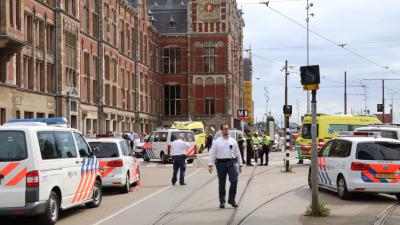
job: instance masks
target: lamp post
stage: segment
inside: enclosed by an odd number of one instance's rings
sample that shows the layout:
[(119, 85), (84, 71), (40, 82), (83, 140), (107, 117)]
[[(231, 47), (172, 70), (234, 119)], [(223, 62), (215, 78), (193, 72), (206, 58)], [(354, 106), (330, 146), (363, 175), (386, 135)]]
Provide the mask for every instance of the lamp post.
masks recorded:
[[(306, 11), (306, 18), (307, 36), (307, 45), (306, 49), (307, 55), (307, 67), (309, 64), (309, 24), (310, 16), (313, 17), (314, 15), (313, 13), (309, 13), (309, 10), (312, 6), (313, 8), (313, 3), (309, 3), (309, 0), (307, 0)], [(310, 114), (310, 90), (307, 90), (307, 114)]]
[[(265, 83), (266, 81), (264, 89), (265, 91), (265, 98), (266, 96), (265, 102), (266, 100), (265, 105), (265, 116), (266, 114), (265, 121), (267, 125), (268, 115), (268, 107), (269, 97), (268, 90), (267, 86), (268, 82), (265, 78)], [(258, 80), (263, 80), (259, 77), (255, 78)]]

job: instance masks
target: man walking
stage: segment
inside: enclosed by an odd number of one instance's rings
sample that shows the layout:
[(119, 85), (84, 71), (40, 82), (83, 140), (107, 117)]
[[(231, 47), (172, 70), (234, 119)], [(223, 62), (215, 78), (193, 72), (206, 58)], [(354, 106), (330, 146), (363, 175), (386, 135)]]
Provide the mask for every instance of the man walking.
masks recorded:
[(173, 160), (173, 167), (172, 186), (173, 184), (174, 186), (177, 181), (177, 176), (178, 170), (180, 171), (180, 175), (179, 180), (180, 185), (186, 185), (185, 181), (184, 183), (184, 179), (186, 168), (186, 161), (185, 163), (186, 155), (186, 150), (190, 147), (189, 143), (184, 141), (184, 134), (180, 133), (177, 140), (173, 141), (171, 145), (171, 152)]
[(254, 166), (251, 162), (251, 158), (253, 154), (253, 144), (252, 137), (250, 132), (249, 132), (245, 135), (247, 136), (246, 139), (246, 165), (249, 166)]
[(226, 178), (228, 174), (229, 180), (230, 184), (229, 193), (228, 203), (234, 207), (239, 207), (235, 200), (237, 190), (238, 176), (238, 172), (241, 173), (242, 169), (242, 160), (238, 145), (235, 139), (229, 136), (229, 127), (226, 123), (219, 126), (221, 131), (221, 136), (215, 140), (210, 150), (209, 163), (209, 173), (212, 173), (213, 169), (213, 165), (215, 162), (218, 176), (219, 184), (219, 199), (220, 203), (219, 208), (225, 208), (226, 188)]

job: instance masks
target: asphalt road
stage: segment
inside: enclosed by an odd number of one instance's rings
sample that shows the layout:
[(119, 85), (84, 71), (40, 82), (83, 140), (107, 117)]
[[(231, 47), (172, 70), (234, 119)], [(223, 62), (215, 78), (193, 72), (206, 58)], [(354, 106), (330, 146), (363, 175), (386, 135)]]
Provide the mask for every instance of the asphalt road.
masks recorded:
[[(332, 216), (325, 218), (313, 218), (301, 216), (309, 203), (310, 191), (307, 186), (307, 177), (308, 165), (295, 166), (292, 173), (282, 173), (282, 160), (284, 153), (274, 151), (270, 156), (270, 166), (245, 167), (243, 172), (239, 177), (237, 200), (240, 206), (237, 210), (227, 205), (225, 209), (219, 209), (217, 180), (215, 168), (213, 174), (207, 173), (207, 154), (201, 154), (195, 162), (187, 166), (186, 178), (187, 186), (176, 185), (172, 186), (170, 182), (172, 171), (172, 164), (165, 165), (158, 162), (143, 162), (140, 158), (141, 186), (126, 194), (119, 193), (114, 189), (106, 189), (101, 206), (95, 209), (88, 209), (84, 206), (63, 211), (57, 224), (62, 225), (118, 225), (133, 224), (137, 225), (160, 224), (235, 224), (265, 224), (266, 220), (270, 224), (322, 224), (344, 224), (355, 219), (353, 215), (361, 215), (357, 224), (368, 224), (372, 221), (389, 206), (396, 202), (393, 197), (382, 195), (370, 195), (357, 197), (350, 201), (343, 201), (337, 198), (334, 192), (320, 191), (320, 199), (331, 208)], [(15, 225), (32, 223), (31, 218), (14, 218), (6, 217), (0, 219), (2, 225)], [(292, 164), (297, 161), (293, 157)]]

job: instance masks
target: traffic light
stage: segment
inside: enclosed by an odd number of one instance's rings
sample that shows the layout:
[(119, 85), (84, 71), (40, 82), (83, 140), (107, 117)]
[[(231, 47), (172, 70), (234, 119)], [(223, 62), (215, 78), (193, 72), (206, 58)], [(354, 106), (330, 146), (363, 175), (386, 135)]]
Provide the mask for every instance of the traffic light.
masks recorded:
[(382, 104), (377, 104), (377, 112), (383, 112), (384, 110), (384, 105)]
[(319, 65), (312, 65), (310, 66), (304, 66), (300, 67), (301, 84), (302, 84), (304, 89), (307, 90), (316, 90), (319, 88), (320, 78)]
[(283, 108), (283, 112), (285, 116), (291, 116), (292, 112), (292, 105), (284, 105)]

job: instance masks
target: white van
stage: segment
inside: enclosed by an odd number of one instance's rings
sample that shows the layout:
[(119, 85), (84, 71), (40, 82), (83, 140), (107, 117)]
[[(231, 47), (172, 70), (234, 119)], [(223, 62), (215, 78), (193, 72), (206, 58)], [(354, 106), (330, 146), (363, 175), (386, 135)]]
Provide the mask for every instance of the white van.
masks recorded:
[(161, 129), (151, 133), (146, 141), (143, 146), (143, 159), (146, 161), (150, 161), (150, 159), (160, 159), (162, 163), (166, 163), (172, 160), (171, 149), (171, 143), (176, 140), (179, 134), (183, 134), (186, 142), (189, 142), (190, 146), (187, 151), (186, 158), (188, 163), (192, 163), (195, 158), (197, 158), (196, 152), (196, 148), (195, 139), (193, 132), (188, 130), (168, 129)]
[(16, 122), (0, 126), (0, 215), (39, 215), (42, 224), (55, 224), (58, 219), (60, 209), (65, 209), (84, 204), (89, 207), (98, 207), (102, 200), (102, 194), (101, 177), (99, 171), (99, 163), (92, 153), (90, 148), (79, 132), (75, 129), (48, 126), (44, 123), (20, 123)]

